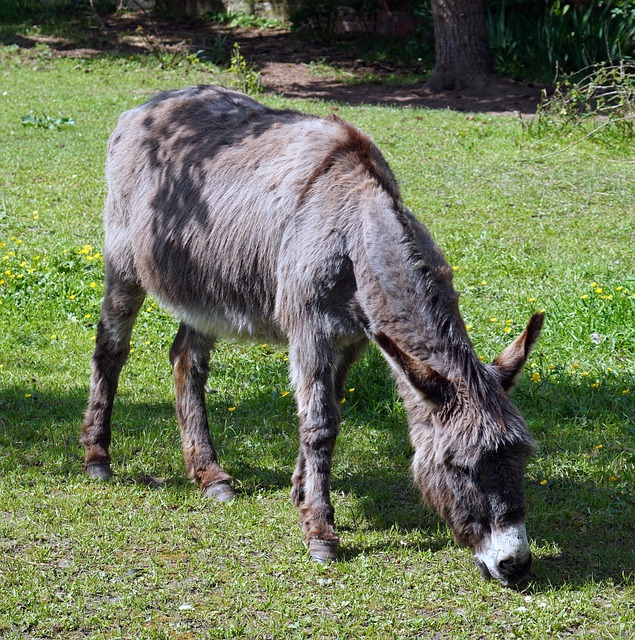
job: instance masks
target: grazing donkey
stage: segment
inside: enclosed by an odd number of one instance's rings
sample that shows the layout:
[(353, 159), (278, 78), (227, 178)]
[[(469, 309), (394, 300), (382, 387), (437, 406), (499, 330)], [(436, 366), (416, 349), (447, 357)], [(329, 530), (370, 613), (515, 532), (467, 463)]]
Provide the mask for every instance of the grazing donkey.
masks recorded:
[(470, 546), (483, 575), (512, 586), (527, 574), (532, 560), (525, 530), (524, 465), (535, 444), (508, 395), (541, 331), (543, 315), (535, 314), (522, 334), (488, 366), (476, 357), (459, 310), (450, 268), (428, 232), (403, 205), (395, 179), (382, 155), (365, 134), (336, 116), (321, 118), (289, 110), (272, 110), (246, 96), (217, 87), (201, 86), (166, 92), (123, 114), (109, 142), (107, 164), (108, 194), (105, 213), (106, 291), (98, 326), (89, 399), (81, 440), (86, 449), (85, 469), (92, 478), (110, 478), (111, 412), (120, 372), (127, 358), (133, 323), (148, 291), (182, 322), (170, 351), (178, 417), (187, 472), (208, 497), (227, 502), (235, 496), (228, 474), (220, 466), (210, 438), (204, 398), (211, 348), (219, 335), (287, 342), (300, 424), (300, 449), (292, 482), (292, 499), (297, 506), (311, 557), (320, 561), (336, 558), (337, 540), (329, 491), (332, 453), (340, 422), (340, 403), (348, 370), (370, 339), (376, 343), (390, 364), (408, 415), (414, 453), (413, 476), (425, 499), (446, 520), (458, 542)]

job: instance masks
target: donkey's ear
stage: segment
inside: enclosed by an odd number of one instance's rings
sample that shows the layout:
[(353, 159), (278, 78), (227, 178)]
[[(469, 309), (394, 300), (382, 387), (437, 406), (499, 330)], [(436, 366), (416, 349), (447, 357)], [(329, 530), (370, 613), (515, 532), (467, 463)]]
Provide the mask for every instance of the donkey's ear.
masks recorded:
[(521, 335), (517, 338), (497, 356), (492, 365), (496, 368), (501, 384), (508, 393), (517, 382), (520, 377), (524, 365), (540, 334), (544, 320), (544, 312), (533, 314), (527, 326)]
[(443, 403), (447, 397), (449, 389), (449, 383), (447, 379), (431, 367), (405, 352), (389, 337), (383, 333), (378, 333), (373, 336), (377, 344), (386, 356), (390, 364), (399, 372), (403, 373), (412, 388), (422, 399), (430, 402), (437, 406)]

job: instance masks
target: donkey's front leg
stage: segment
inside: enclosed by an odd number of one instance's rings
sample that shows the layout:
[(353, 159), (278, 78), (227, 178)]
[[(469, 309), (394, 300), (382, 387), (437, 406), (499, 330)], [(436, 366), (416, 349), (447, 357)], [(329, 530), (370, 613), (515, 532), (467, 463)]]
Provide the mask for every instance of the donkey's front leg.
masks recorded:
[(334, 510), (329, 496), (332, 453), (339, 428), (340, 414), (334, 384), (332, 348), (315, 342), (308, 344), (305, 339), (301, 344), (290, 344), (290, 355), (292, 376), (296, 386), (296, 399), (300, 424), (300, 450), (294, 475), (292, 495), (294, 502), (300, 509), (300, 522), (305, 534), (310, 555), (313, 559), (323, 562), (336, 559), (338, 538), (334, 530)]
[(185, 324), (181, 324), (170, 351), (170, 358), (173, 368), (177, 415), (181, 436), (183, 453), (187, 472), (192, 481), (199, 482), (203, 493), (207, 496), (225, 502), (234, 498), (236, 494), (230, 483), (230, 477), (220, 466), (210, 437), (205, 400), (205, 385), (209, 370), (210, 350), (214, 343), (214, 339), (203, 335)]

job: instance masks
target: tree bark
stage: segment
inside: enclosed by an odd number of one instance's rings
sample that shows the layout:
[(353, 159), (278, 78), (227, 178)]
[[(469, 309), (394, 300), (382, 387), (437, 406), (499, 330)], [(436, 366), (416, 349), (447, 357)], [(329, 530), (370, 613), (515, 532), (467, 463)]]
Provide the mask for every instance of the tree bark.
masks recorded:
[(484, 86), (494, 71), (493, 60), (489, 46), (486, 18), (483, 0), (431, 0), (435, 42), (435, 68), (433, 74), (424, 87), (433, 90), (448, 90)]

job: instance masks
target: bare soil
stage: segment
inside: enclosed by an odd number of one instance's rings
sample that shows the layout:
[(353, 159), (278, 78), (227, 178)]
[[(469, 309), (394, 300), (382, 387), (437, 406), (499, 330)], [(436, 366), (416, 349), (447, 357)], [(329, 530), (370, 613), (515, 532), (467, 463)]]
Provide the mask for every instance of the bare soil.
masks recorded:
[[(370, 62), (354, 57), (341, 46), (312, 42), (299, 38), (287, 29), (231, 28), (227, 26), (188, 20), (180, 21), (155, 19), (144, 13), (130, 13), (125, 15), (93, 16), (93, 28), (83, 31), (79, 38), (49, 36), (17, 37), (12, 40), (23, 47), (33, 46), (39, 42), (46, 42), (58, 56), (90, 57), (106, 53), (126, 54), (153, 51), (177, 52), (186, 51), (193, 52), (211, 47), (220, 33), (229, 46), (237, 41), (246, 60), (259, 70), (263, 89), (290, 97), (320, 99), (354, 105), (366, 104), (447, 109), (469, 112), (530, 115), (535, 113), (543, 87), (533, 84), (523, 84), (506, 78), (494, 77), (484, 88), (433, 92), (424, 88), (422, 84), (398, 84), (399, 75), (412, 74), (415, 70), (387, 62)], [(336, 69), (340, 73), (316, 73), (316, 61), (324, 69)]]

